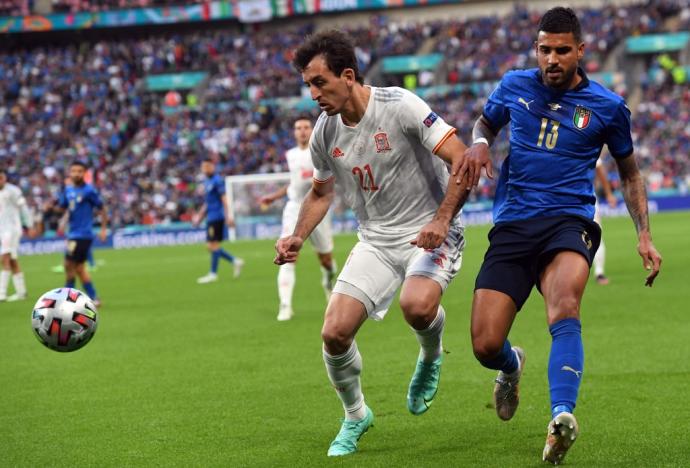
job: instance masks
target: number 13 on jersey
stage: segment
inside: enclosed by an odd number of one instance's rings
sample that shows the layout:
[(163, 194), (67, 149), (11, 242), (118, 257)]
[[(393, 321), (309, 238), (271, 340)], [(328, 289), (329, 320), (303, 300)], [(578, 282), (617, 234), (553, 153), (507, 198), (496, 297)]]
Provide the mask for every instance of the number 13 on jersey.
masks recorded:
[[(546, 118), (542, 118), (542, 121), (537, 146), (543, 146), (545, 139), (546, 148), (550, 150), (554, 148), (556, 144), (558, 137), (558, 130), (560, 122), (554, 120), (550, 120)], [(551, 123), (551, 130), (547, 133), (549, 122)]]

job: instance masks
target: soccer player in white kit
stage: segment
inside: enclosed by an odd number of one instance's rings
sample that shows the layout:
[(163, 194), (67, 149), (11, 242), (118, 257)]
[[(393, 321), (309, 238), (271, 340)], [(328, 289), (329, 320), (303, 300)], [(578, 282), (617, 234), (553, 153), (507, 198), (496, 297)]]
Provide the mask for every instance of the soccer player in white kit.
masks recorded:
[[(26, 299), (26, 290), (24, 276), (20, 268), (18, 261), (19, 246), (22, 233), (22, 222), (33, 233), (33, 217), (20, 188), (7, 182), (7, 175), (4, 169), (0, 168), (0, 255), (2, 262), (2, 269), (0, 273), (0, 301), (14, 301)], [(8, 297), (7, 293), (10, 277), (14, 285), (15, 293)]]
[[(618, 201), (612, 191), (607, 172), (601, 157), (596, 161), (596, 181), (601, 189), (606, 199), (608, 205), (612, 208), (617, 207)], [(593, 260), (594, 271), (596, 282), (601, 285), (608, 285), (610, 281), (605, 274), (605, 246), (602, 234), (600, 245)], [(595, 204), (595, 210), (594, 221), (602, 227), (600, 204), (598, 198)]]
[(294, 64), (323, 112), (316, 123), (310, 144), (315, 169), (313, 185), (303, 202), (294, 232), (276, 243), (276, 264), (295, 262), (304, 241), (326, 214), (334, 194), (334, 184), (355, 213), (359, 223), (359, 238), (339, 276), (327, 307), (322, 332), (323, 356), (329, 378), (345, 409), (345, 420), (327, 452), (329, 456), (347, 455), (356, 451), (359, 438), (373, 424), (373, 413), (365, 403), (360, 382), (362, 359), (353, 337), (367, 318), (382, 319), (401, 285), (400, 304), (404, 317), (416, 334), (421, 350), (407, 394), (408, 409), (415, 415), (423, 414), (432, 402), (438, 387), (442, 357), (441, 339), (446, 315), (439, 303), (443, 292), (460, 268), (464, 239), (458, 211), (467, 197), (467, 181), (449, 184), (448, 164), (464, 159), (465, 146), (455, 135), (455, 129), (448, 125), (417, 96), (401, 88), (364, 87), (350, 39), (340, 31), (324, 31), (311, 36), (295, 52)]
[[(294, 123), (294, 135), (297, 145), (286, 152), (286, 157), (290, 174), (290, 183), (271, 194), (262, 197), (260, 201), (262, 205), (269, 205), (275, 201), (287, 195), (288, 199), (283, 211), (281, 237), (289, 236), (294, 230), (302, 201), (312, 185), (314, 168), (309, 147), (309, 142), (312, 131), (312, 122), (307, 118), (298, 118)], [(309, 238), (317, 254), (321, 265), (322, 279), (321, 283), (328, 301), (332, 290), (337, 268), (332, 256), (333, 242), (330, 214), (327, 214), (325, 218), (312, 232)], [(282, 321), (290, 320), (294, 315), (292, 307), (292, 296), (296, 280), (294, 263), (286, 263), (280, 266), (277, 280), (280, 304), (277, 320)]]

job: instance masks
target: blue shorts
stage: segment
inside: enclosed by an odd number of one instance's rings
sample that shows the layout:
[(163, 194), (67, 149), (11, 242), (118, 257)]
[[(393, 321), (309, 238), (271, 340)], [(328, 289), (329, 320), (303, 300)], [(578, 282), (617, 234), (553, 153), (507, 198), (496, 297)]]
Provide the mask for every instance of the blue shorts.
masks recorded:
[(574, 215), (555, 216), (495, 224), (488, 236), (490, 243), (475, 283), (475, 289), (489, 289), (502, 292), (512, 298), (518, 310), (522, 308), (535, 284), (539, 290), (539, 275), (559, 251), (573, 251), (581, 254), (591, 265), (601, 240), (601, 231), (599, 225), (592, 220)]
[(207, 222), (206, 236), (207, 242), (223, 242), (225, 235), (225, 224), (223, 220), (218, 220), (216, 221), (211, 221)]
[(65, 254), (65, 258), (73, 262), (78, 264), (86, 262), (90, 248), (91, 248), (92, 240), (90, 239), (69, 239), (67, 243), (67, 248)]

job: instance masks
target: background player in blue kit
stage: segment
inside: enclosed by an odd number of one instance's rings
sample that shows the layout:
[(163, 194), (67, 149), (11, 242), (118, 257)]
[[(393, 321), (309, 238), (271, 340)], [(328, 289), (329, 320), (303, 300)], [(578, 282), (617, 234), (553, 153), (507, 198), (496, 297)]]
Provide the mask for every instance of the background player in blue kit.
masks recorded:
[(204, 182), (205, 197), (206, 201), (197, 215), (195, 221), (197, 225), (205, 215), (207, 220), (207, 244), (211, 257), (211, 264), (209, 273), (196, 281), (200, 284), (213, 282), (218, 280), (217, 272), (219, 261), (222, 258), (234, 264), (234, 278), (238, 277), (244, 264), (243, 260), (232, 255), (221, 247), (221, 243), (224, 239), (226, 230), (225, 225), (234, 226), (234, 220), (227, 213), (224, 178), (217, 174), (214, 162), (210, 159), (206, 159), (202, 162), (201, 169), (206, 178)]
[(600, 241), (600, 229), (593, 220), (595, 196), (592, 184), (596, 162), (604, 144), (615, 159), (619, 170), (624, 198), (638, 233), (638, 251), (649, 273), (645, 284), (651, 287), (660, 269), (661, 257), (652, 243), (645, 187), (634, 156), (630, 128), (630, 112), (622, 98), (589, 79), (577, 65), (585, 53), (579, 21), (571, 9), (558, 7), (548, 11), (540, 21), (536, 50), (539, 68), (507, 73), (490, 97), (473, 130), (474, 141), (462, 166), (454, 168), (459, 181), (467, 171), (473, 184), (477, 184), (482, 166), (493, 176), (488, 149), (500, 129), (510, 123), (510, 152), (502, 166), (494, 204), (494, 226), (489, 235), (490, 245), (476, 281), (472, 313), (471, 331), (474, 354), (484, 367), (499, 370), (494, 391), (496, 410), (501, 419), (510, 420), (519, 405), (518, 386), (525, 361), (524, 351), (511, 346), (507, 338), (514, 319), (535, 285), (543, 295), (552, 344), (548, 368), (552, 412), (543, 459), (554, 464), (560, 463), (580, 431), (573, 413), (583, 370), (583, 353), (579, 309), (592, 261)]
[(65, 186), (64, 191), (60, 194), (56, 210), (61, 212), (67, 210), (69, 228), (67, 250), (65, 256), (65, 263), (66, 287), (74, 287), (77, 276), (85, 291), (94, 301), (96, 305), (100, 305), (100, 301), (85, 264), (94, 237), (93, 232), (93, 216), (94, 210), (100, 214), (101, 222), (99, 237), (102, 242), (106, 240), (108, 219), (107, 212), (99, 194), (95, 187), (85, 182), (84, 178), (87, 168), (85, 163), (77, 161), (72, 163), (69, 169), (69, 176), (72, 184)]

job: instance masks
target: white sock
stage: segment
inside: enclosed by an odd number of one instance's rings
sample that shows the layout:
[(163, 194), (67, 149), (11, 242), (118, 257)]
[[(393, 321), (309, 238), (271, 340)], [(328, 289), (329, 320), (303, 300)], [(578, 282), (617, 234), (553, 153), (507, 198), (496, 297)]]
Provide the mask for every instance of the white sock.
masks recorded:
[(16, 294), (19, 296), (26, 296), (26, 289), (23, 272), (18, 273), (13, 275), (12, 279)]
[(593, 261), (594, 267), (595, 276), (599, 276), (604, 274), (605, 256), (605, 245), (603, 239), (602, 239), (599, 247), (596, 253)]
[(419, 330), (413, 329), (420, 345), (420, 351), (419, 358), (424, 362), (429, 363), (434, 361), (440, 357), (442, 352), (442, 338), (445, 322), (445, 311), (443, 307), (439, 305), (436, 316), (427, 328), (423, 330)]
[(358, 420), (366, 417), (366, 407), (364, 401), (364, 397), (361, 390), (360, 375), (362, 368), (362, 360), (355, 341), (343, 355), (332, 356), (323, 348), (323, 356), (327, 372), (330, 380), (338, 396), (342, 402), (345, 412), (345, 418), (348, 420)]
[(287, 306), (291, 308), (293, 291), (296, 280), (295, 269), (295, 263), (287, 263), (279, 266), (278, 280), (277, 278), (279, 297), (281, 306)]
[(4, 270), (0, 271), (0, 298), (6, 298), (8, 285), (9, 283), (10, 278), (10, 274), (11, 274), (9, 270)]

